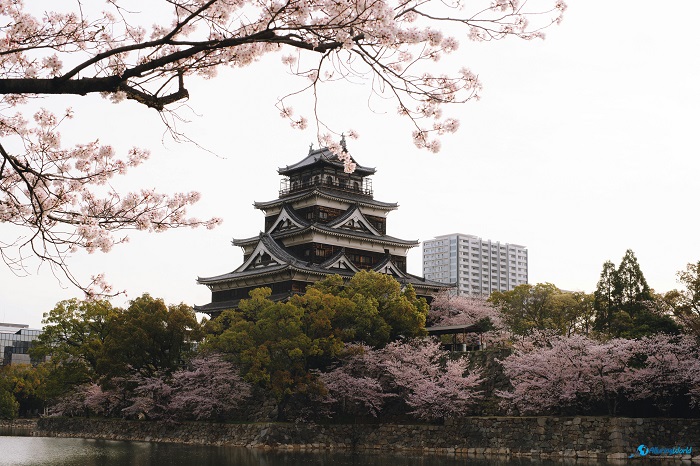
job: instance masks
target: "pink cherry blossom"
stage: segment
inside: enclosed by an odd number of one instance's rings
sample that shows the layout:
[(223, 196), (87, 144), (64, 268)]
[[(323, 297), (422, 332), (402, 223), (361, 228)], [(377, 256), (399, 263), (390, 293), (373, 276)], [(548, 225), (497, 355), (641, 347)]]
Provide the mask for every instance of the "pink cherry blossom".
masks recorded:
[(479, 388), (482, 381), (480, 370), (468, 370), (466, 359), (451, 360), (437, 341), (415, 339), (392, 343), (381, 349), (375, 349), (362, 345), (349, 346), (349, 354), (337, 368), (319, 375), (329, 392), (328, 402), (341, 404), (345, 411), (357, 414), (367, 413), (376, 416), (381, 412), (386, 401), (391, 398), (398, 398), (404, 401), (411, 414), (420, 419), (434, 419), (464, 415), (477, 404), (483, 395)]
[[(70, 281), (83, 287), (66, 266), (67, 255), (79, 249), (105, 252), (124, 240), (123, 229), (136, 229), (157, 232), (184, 226), (216, 226), (220, 219), (200, 220), (186, 217), (186, 209), (197, 197), (192, 193), (169, 196), (145, 190), (126, 194), (105, 188), (115, 176), (123, 176), (147, 159), (148, 151), (136, 148), (122, 156), (95, 137), (71, 148), (62, 146), (59, 128), (70, 113), (59, 117), (44, 109), (30, 119), (21, 114), (30, 97), (58, 94), (81, 95), (99, 93), (115, 104), (127, 99), (163, 113), (166, 123), (175, 103), (188, 98), (187, 84), (195, 75), (212, 80), (220, 67), (249, 67), (268, 54), (282, 53), (282, 65), (299, 78), (299, 89), (279, 99), (280, 116), (290, 120), (291, 127), (302, 130), (314, 123), (320, 143), (328, 139), (324, 116), (319, 104), (321, 87), (333, 86), (339, 80), (370, 83), (369, 92), (396, 103), (400, 115), (409, 120), (415, 146), (434, 152), (440, 151), (440, 136), (457, 131), (458, 121), (442, 112), (445, 106), (477, 99), (482, 86), (476, 74), (466, 70), (436, 70), (435, 62), (458, 49), (459, 41), (442, 30), (446, 23), (463, 27), (472, 41), (498, 40), (510, 36), (525, 39), (540, 37), (542, 29), (559, 22), (566, 7), (562, 0), (534, 0), (527, 2), (479, 0), (469, 3), (431, 0), (300, 0), (259, 2), (248, 0), (172, 0), (151, 5), (152, 16), (112, 0), (96, 6), (95, 2), (47, 2), (55, 11), (36, 12), (39, 7), (25, 8), (25, 1), (0, 2), (0, 138), (0, 222), (12, 223), (28, 230), (18, 241), (2, 239), (0, 254), (7, 265), (19, 273), (26, 270), (26, 259), (33, 255), (64, 273)], [(344, 159), (347, 171), (353, 171), (352, 160), (337, 143), (323, 144)], [(305, 110), (295, 117), (290, 106), (297, 101)]]
[(544, 341), (540, 338), (524, 342), (512, 355), (501, 361), (506, 375), (510, 380), (513, 390), (499, 393), (511, 409), (523, 414), (535, 414), (569, 412), (587, 413), (597, 405), (606, 405), (610, 414), (615, 414), (621, 401), (645, 401), (663, 411), (674, 404), (683, 404), (684, 397), (692, 407), (700, 402), (700, 350), (695, 339), (689, 336), (675, 336), (659, 334), (637, 340), (617, 339), (601, 342), (579, 335), (568, 337), (555, 336)]

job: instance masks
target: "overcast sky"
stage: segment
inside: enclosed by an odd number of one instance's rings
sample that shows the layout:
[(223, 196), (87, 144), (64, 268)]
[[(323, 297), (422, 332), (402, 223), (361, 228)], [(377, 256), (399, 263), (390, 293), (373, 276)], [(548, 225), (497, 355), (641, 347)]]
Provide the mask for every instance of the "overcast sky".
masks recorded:
[[(700, 41), (697, 25), (700, 1), (682, 0), (669, 4), (623, 0), (571, 0), (562, 25), (548, 30), (546, 41), (483, 43), (461, 42), (461, 48), (444, 66), (471, 68), (483, 81), (482, 99), (450, 110), (462, 121), (459, 133), (444, 138), (442, 151), (436, 156), (414, 148), (409, 127), (391, 108), (369, 111), (365, 86), (341, 87), (325, 95), (330, 122), (337, 128), (358, 130), (361, 139), (349, 142), (349, 150), (359, 163), (378, 168), (373, 180), (375, 199), (401, 204), (388, 218), (387, 234), (406, 239), (426, 240), (438, 235), (459, 232), (528, 247), (530, 283), (551, 282), (565, 290), (594, 291), (604, 260), (618, 263), (628, 247), (635, 251), (650, 287), (660, 292), (678, 287), (675, 273), (700, 258), (699, 219)], [(231, 239), (255, 236), (263, 227), (263, 214), (252, 207), (252, 202), (276, 199), (280, 178), (275, 169), (303, 159), (316, 133), (293, 130), (278, 115), (273, 103), (295, 83), (280, 64), (277, 55), (247, 69), (222, 71), (213, 81), (194, 81), (189, 85), (191, 98), (181, 113), (190, 121), (179, 128), (211, 152), (169, 140), (157, 113), (131, 103), (113, 105), (97, 96), (47, 98), (40, 104), (58, 112), (71, 105), (77, 116), (64, 131), (64, 141), (76, 143), (96, 138), (124, 152), (134, 145), (151, 149), (153, 158), (116, 186), (155, 187), (164, 192), (199, 190), (203, 199), (191, 212), (199, 217), (220, 216), (225, 222), (215, 230), (186, 230), (155, 234), (130, 233), (130, 243), (115, 247), (110, 254), (77, 254), (70, 259), (74, 273), (82, 279), (103, 271), (116, 289), (127, 290), (127, 296), (114, 299), (118, 306), (146, 291), (171, 303), (207, 304), (211, 293), (195, 279), (230, 272), (242, 263), (241, 249), (231, 246)], [(59, 300), (81, 296), (75, 289), (53, 277), (48, 268), (33, 266), (29, 277), (16, 277), (4, 268), (0, 269), (0, 321), (40, 325), (42, 315)], [(420, 247), (409, 253), (408, 271), (421, 275)], [(3, 239), (15, 232), (0, 224)]]

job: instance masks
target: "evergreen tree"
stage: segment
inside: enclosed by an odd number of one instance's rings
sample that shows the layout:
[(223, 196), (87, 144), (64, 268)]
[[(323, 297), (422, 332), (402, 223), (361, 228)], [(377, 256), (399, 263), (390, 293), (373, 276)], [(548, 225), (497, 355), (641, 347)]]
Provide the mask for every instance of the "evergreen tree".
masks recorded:
[(618, 307), (628, 311), (631, 315), (639, 309), (639, 303), (646, 301), (652, 300), (651, 292), (642, 272), (634, 252), (630, 248), (626, 252), (614, 277), (614, 299)]
[(659, 312), (655, 302), (655, 298), (644, 277), (634, 252), (628, 249), (616, 271), (612, 262), (606, 260), (595, 294), (595, 304), (596, 318), (595, 329), (612, 337), (637, 338), (657, 333), (678, 333), (679, 327), (672, 318)]
[(613, 318), (615, 307), (613, 300), (615, 293), (615, 284), (617, 271), (614, 264), (610, 261), (606, 261), (603, 265), (603, 269), (594, 294), (594, 306), (596, 318), (595, 320), (594, 329), (600, 332), (609, 332), (610, 324)]

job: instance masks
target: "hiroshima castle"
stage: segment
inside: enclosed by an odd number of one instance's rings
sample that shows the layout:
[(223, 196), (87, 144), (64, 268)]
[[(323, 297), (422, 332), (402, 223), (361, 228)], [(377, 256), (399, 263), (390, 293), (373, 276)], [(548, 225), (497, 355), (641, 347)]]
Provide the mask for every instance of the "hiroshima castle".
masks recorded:
[(271, 287), (273, 300), (283, 300), (294, 294), (303, 293), (307, 286), (330, 275), (337, 274), (348, 279), (361, 270), (371, 270), (391, 275), (403, 285), (412, 285), (418, 295), (427, 298), (451, 286), (407, 273), (407, 254), (409, 249), (419, 245), (417, 240), (405, 240), (387, 235), (386, 220), (388, 213), (398, 208), (398, 204), (374, 200), (370, 176), (375, 174), (375, 169), (358, 164), (352, 173), (345, 173), (343, 162), (327, 148), (316, 150), (310, 149), (308, 155), (298, 162), (277, 170), (282, 177), (278, 199), (253, 204), (265, 214), (264, 231), (257, 236), (233, 240), (233, 245), (242, 247), (244, 255), (243, 263), (231, 272), (211, 277), (201, 277), (196, 281), (210, 288), (212, 295), (211, 303), (195, 307), (196, 311), (215, 317), (224, 310), (237, 308), (239, 301), (248, 298), (251, 290), (261, 287)]

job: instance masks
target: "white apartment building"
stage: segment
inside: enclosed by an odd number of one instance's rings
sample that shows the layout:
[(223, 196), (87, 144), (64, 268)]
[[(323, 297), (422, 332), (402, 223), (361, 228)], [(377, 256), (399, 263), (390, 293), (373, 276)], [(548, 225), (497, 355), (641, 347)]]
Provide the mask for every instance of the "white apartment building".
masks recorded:
[(525, 246), (486, 240), (473, 235), (455, 233), (436, 237), (423, 242), (423, 275), (427, 279), (456, 285), (459, 294), (482, 295), (488, 296), (492, 291), (508, 291), (519, 285), (528, 283), (528, 252)]

